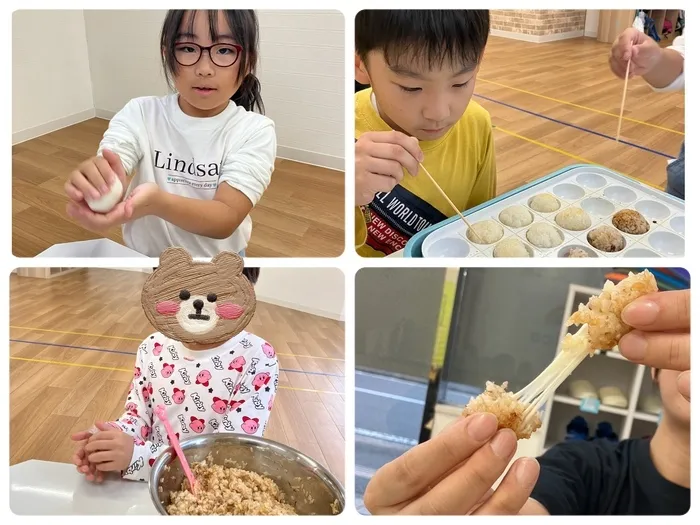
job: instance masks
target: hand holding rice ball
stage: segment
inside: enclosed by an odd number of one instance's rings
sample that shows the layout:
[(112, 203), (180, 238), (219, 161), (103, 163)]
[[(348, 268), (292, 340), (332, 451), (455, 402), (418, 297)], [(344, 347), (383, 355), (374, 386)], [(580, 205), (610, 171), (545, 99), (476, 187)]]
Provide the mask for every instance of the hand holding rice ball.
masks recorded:
[(79, 165), (71, 174), (64, 187), (66, 193), (72, 202), (68, 206), (74, 209), (85, 205), (95, 213), (106, 214), (115, 208), (122, 199), (126, 174), (120, 158), (117, 154), (105, 148), (99, 155), (86, 160)]
[(110, 211), (121, 201), (123, 193), (123, 186), (120, 180), (117, 177), (112, 184), (107, 194), (102, 196), (97, 199), (93, 199), (86, 197), (86, 202), (90, 209), (98, 213), (107, 213)]

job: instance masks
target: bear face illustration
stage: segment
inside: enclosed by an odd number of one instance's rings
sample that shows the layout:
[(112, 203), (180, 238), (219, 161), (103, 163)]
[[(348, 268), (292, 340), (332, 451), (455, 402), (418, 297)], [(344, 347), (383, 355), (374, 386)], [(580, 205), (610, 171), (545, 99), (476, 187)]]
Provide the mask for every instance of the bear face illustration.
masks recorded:
[(153, 326), (166, 336), (181, 342), (206, 345), (223, 343), (241, 332), (249, 323), (255, 311), (256, 302), (253, 287), (243, 274), (243, 260), (235, 253), (221, 252), (209, 262), (195, 262), (186, 250), (179, 248), (168, 248), (161, 254), (160, 265), (150, 276), (143, 287), (142, 304), (145, 314)]

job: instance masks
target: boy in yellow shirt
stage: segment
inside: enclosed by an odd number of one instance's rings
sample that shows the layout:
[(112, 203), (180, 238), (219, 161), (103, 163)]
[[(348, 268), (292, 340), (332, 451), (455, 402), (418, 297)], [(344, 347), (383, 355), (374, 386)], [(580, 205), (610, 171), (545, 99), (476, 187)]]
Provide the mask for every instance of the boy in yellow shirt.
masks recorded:
[(489, 34), (489, 12), (485, 10), (364, 10), (357, 14), (355, 22), (355, 80), (371, 86), (355, 95), (355, 155), (356, 243), (358, 255), (369, 257), (382, 257), (403, 249), (412, 235), (455, 214), (452, 209), (418, 165), (420, 161), (460, 210), (466, 210), (495, 197), (496, 165), (491, 123), (488, 112), (471, 100), (478, 70)]

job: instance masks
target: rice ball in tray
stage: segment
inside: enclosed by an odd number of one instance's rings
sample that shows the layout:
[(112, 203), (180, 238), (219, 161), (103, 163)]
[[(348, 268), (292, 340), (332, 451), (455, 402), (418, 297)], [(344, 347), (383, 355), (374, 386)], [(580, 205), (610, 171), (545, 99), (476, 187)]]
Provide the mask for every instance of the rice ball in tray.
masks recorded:
[(471, 225), (467, 232), (467, 238), (472, 242), (479, 244), (491, 244), (500, 240), (503, 236), (504, 232), (503, 227), (493, 220), (489, 219), (472, 224)]
[(570, 248), (567, 254), (566, 257), (571, 258), (589, 258), (590, 256), (588, 252), (583, 249), (578, 247)]
[(495, 246), (493, 254), (494, 257), (530, 257), (532, 256), (526, 245), (520, 240), (516, 238), (509, 238), (500, 242)]
[(639, 235), (647, 233), (651, 227), (648, 222), (638, 211), (629, 209), (623, 209), (612, 216), (612, 224), (618, 229), (628, 234)]
[(529, 206), (534, 210), (541, 213), (550, 213), (558, 210), (561, 205), (558, 199), (550, 194), (544, 193), (534, 196), (529, 202)]
[(544, 222), (540, 222), (530, 227), (526, 234), (527, 241), (540, 248), (551, 248), (559, 245), (564, 241), (563, 236), (560, 231), (550, 224)]
[(519, 228), (530, 225), (533, 221), (532, 213), (523, 205), (514, 205), (506, 208), (501, 211), (498, 217), (503, 224), (512, 228)]
[(556, 215), (555, 222), (564, 229), (572, 231), (583, 231), (591, 226), (592, 222), (590, 217), (586, 211), (579, 207), (570, 207), (564, 210), (563, 210)]
[(590, 231), (587, 236), (588, 242), (595, 248), (601, 251), (610, 253), (620, 251), (625, 248), (626, 243), (624, 238), (620, 232), (611, 226), (603, 225)]

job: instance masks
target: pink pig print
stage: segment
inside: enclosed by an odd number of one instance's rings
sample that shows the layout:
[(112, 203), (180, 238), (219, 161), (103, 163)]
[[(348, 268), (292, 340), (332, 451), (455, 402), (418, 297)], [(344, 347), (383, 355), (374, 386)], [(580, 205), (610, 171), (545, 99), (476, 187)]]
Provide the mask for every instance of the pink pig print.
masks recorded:
[(208, 387), (212, 376), (210, 372), (206, 370), (201, 370), (198, 374), (196, 378), (196, 384), (201, 384), (206, 387)]
[(199, 419), (195, 416), (191, 416), (190, 420), (191, 420), (189, 427), (196, 433), (202, 433), (205, 427), (205, 422), (203, 419)]
[(174, 388), (173, 393), (173, 401), (177, 404), (181, 404), (184, 402), (185, 398), (185, 391), (177, 388)]
[(269, 358), (273, 358), (275, 355), (275, 351), (273, 347), (268, 343), (264, 343), (262, 349), (264, 354)]
[(254, 378), (252, 383), (254, 386), (255, 391), (257, 391), (268, 384), (271, 378), (270, 374), (267, 372), (258, 373)]
[(126, 409), (129, 414), (134, 416), (138, 415), (137, 409), (137, 405), (135, 403), (131, 402), (126, 405)]
[(145, 441), (149, 437), (151, 432), (151, 428), (147, 426), (142, 426), (140, 432), (142, 437)]
[(228, 367), (229, 370), (235, 370), (239, 372), (240, 374), (243, 370), (244, 365), (245, 367), (246, 362), (245, 358), (243, 356), (239, 356), (234, 359), (231, 362)]
[(243, 423), (242, 423), (241, 427), (244, 432), (248, 434), (254, 434), (258, 430), (259, 426), (259, 418), (250, 418), (245, 415), (242, 419)]
[(227, 406), (227, 402), (217, 397), (213, 397), (213, 403), (211, 406), (214, 411), (220, 414), (224, 414), (226, 412)]
[(161, 353), (163, 348), (162, 344), (161, 344), (157, 342), (154, 344), (153, 351), (153, 355), (157, 357), (158, 355), (159, 357)]
[(173, 374), (174, 370), (174, 365), (172, 364), (164, 363), (162, 369), (161, 373), (164, 378), (168, 378)]
[(134, 379), (138, 379), (140, 377), (141, 373), (141, 369), (138, 367), (134, 367), (134, 374), (133, 372)]

